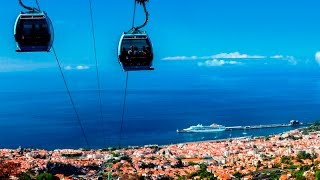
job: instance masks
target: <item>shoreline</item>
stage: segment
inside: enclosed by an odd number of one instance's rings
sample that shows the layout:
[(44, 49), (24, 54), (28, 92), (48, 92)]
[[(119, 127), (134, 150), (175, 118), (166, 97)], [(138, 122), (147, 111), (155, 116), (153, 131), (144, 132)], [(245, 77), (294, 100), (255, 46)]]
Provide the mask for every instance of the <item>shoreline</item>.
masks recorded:
[[(217, 139), (193, 141), (188, 141), (176, 143), (164, 144), (160, 145), (158, 144), (152, 144), (138, 145), (132, 146), (130, 145), (121, 147), (111, 146), (103, 148), (86, 148), (82, 147), (78, 148), (57, 148), (51, 149), (32, 147), (24, 147), (20, 146), (16, 148), (10, 148), (0, 147), (0, 150), (13, 150), (21, 148), (23, 149), (38, 150), (54, 151), (57, 150), (79, 150), (83, 151), (100, 150), (112, 150), (131, 149), (129, 148), (136, 149), (148, 147), (169, 147), (167, 146), (186, 144), (215, 143), (224, 142), (232, 140), (251, 139), (257, 139), (265, 137), (271, 137), (287, 133), (289, 133), (292, 131), (305, 129), (311, 126), (312, 124), (311, 122), (310, 125), (305, 125), (307, 124), (301, 125), (304, 127), (295, 128), (297, 129), (292, 129), (288, 131), (284, 131), (280, 133), (258, 136), (250, 135), (242, 136), (225, 138)], [(277, 127), (275, 128), (279, 128), (281, 127)], [(192, 134), (196, 134), (198, 133), (194, 133)], [(237, 131), (239, 130), (234, 130)], [(225, 131), (228, 132), (230, 131)]]
[[(212, 140), (196, 141), (158, 146), (157, 144), (131, 147), (126, 147), (118, 149), (56, 149), (51, 151), (42, 149), (0, 149), (0, 154), (2, 157), (2, 166), (14, 168), (12, 175), (16, 177), (24, 173), (29, 173), (33, 177), (37, 176), (42, 172), (46, 172), (65, 177), (72, 178), (96, 179), (102, 176), (108, 176), (103, 172), (109, 172), (114, 177), (121, 177), (126, 179), (130, 176), (137, 177), (141, 176), (148, 177), (155, 179), (165, 176), (175, 178), (180, 176), (191, 177), (195, 173), (204, 172), (211, 177), (215, 176), (221, 179), (231, 179), (236, 172), (240, 173), (245, 176), (252, 176), (259, 170), (269, 169), (275, 167), (284, 169), (288, 166), (280, 162), (283, 157), (288, 157), (293, 160), (296, 158), (298, 153), (305, 152), (305, 154), (320, 154), (320, 122), (309, 128), (298, 128), (267, 136), (249, 136)], [(295, 161), (295, 167), (301, 167), (310, 161)], [(73, 169), (72, 171), (66, 171), (66, 167)], [(282, 171), (285, 176), (286, 171)]]

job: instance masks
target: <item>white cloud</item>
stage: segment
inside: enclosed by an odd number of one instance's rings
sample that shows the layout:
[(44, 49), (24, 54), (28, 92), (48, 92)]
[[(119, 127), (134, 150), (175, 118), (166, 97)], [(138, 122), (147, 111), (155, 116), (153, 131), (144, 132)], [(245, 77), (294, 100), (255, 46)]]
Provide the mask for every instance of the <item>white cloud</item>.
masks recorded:
[(298, 61), (297, 63), (296, 57), (295, 59), (293, 56), (286, 56), (286, 57), (282, 59), (286, 60), (293, 65), (297, 65)]
[(242, 54), (238, 52), (233, 52), (231, 53), (221, 53), (209, 56), (178, 56), (166, 57), (161, 60), (199, 60), (218, 59), (268, 59), (268, 58), (273, 59), (288, 60), (286, 61), (292, 62), (296, 59), (292, 56), (276, 55), (268, 57), (269, 56), (258, 55), (254, 55)]
[(196, 56), (189, 56), (191, 57), (187, 56), (175, 56), (171, 57), (166, 57), (161, 60), (196, 60), (199, 58)]
[(277, 55), (269, 57), (272, 59), (278, 59), (285, 60), (289, 60), (287, 61), (295, 59), (293, 56), (288, 56), (280, 55)]
[(85, 70), (90, 69), (90, 66), (84, 65), (78, 65), (74, 67), (69, 65), (68, 65), (63, 68), (66, 70)]
[(293, 65), (297, 65), (297, 61), (295, 57), (291, 56), (277, 55), (269, 57), (272, 59), (284, 60), (287, 61), (291, 64)]
[[(25, 71), (31, 71), (35, 70), (53, 68), (57, 68), (57, 64), (53, 61), (40, 60), (36, 61), (30, 60), (24, 60), (11, 58), (5, 57), (0, 57), (0, 72), (6, 72)], [(66, 70), (85, 70), (90, 69), (90, 65), (67, 65), (62, 67)]]
[(212, 58), (216, 58), (231, 59), (261, 59), (266, 58), (266, 56), (256, 55), (254, 55), (242, 54), (238, 52), (234, 52), (232, 53), (222, 53), (211, 56)]
[(198, 62), (198, 66), (206, 66), (208, 67), (217, 66), (230, 65), (234, 65), (241, 64), (241, 62), (233, 61), (229, 61), (214, 59), (210, 60), (208, 60), (204, 62)]
[(240, 54), (242, 53), (237, 52), (233, 52), (231, 53), (221, 53), (210, 56), (199, 56), (201, 57), (195, 56), (180, 56), (166, 57), (161, 60), (198, 60), (215, 59), (260, 59), (267, 58), (266, 56), (256, 55)]
[(320, 65), (320, 51), (318, 51), (317, 53), (316, 51), (315, 58), (316, 62)]
[(67, 70), (71, 70), (73, 68), (70, 66), (65, 66), (64, 69)]
[(0, 72), (6, 72), (25, 71), (31, 71), (40, 69), (44, 69), (49, 68), (56, 67), (55, 63), (43, 61), (37, 61), (37, 62), (29, 60), (23, 60), (11, 58), (4, 57), (0, 57)]
[[(161, 60), (179, 61), (190, 60), (194, 60), (205, 61), (203, 62), (199, 62), (198, 65), (201, 66), (205, 66), (203, 65), (210, 66), (220, 66), (220, 64), (224, 65), (225, 64), (231, 64), (234, 62), (240, 63), (241, 62), (233, 61), (226, 61), (228, 60), (234, 59), (249, 60), (261, 60), (259, 59), (266, 60), (281, 60), (286, 61), (290, 64), (293, 65), (297, 65), (298, 62), (296, 58), (292, 56), (287, 56), (279, 54), (273, 56), (253, 55), (246, 54), (242, 54), (239, 52), (233, 52), (229, 53), (221, 53), (209, 56), (178, 56), (166, 57)], [(320, 64), (320, 50), (319, 52), (319, 66)], [(219, 61), (216, 59), (220, 59)], [(221, 60), (225, 60), (225, 61), (221, 61)]]
[(272, 59), (281, 59), (285, 57), (282, 55), (275, 55), (273, 56), (269, 57)]
[(75, 68), (78, 70), (84, 70), (89, 69), (89, 66), (83, 65), (79, 65)]

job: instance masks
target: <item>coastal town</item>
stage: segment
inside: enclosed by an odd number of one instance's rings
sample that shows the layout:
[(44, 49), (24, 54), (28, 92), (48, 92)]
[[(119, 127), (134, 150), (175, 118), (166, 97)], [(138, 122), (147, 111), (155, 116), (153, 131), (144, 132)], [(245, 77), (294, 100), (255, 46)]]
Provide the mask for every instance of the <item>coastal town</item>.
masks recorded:
[(277, 135), (262, 137), (247, 137), (210, 141), (185, 143), (162, 146), (154, 145), (147, 145), (143, 147), (129, 147), (121, 149), (110, 148), (97, 150), (91, 150), (81, 149), (77, 150), (67, 149), (58, 149), (50, 151), (41, 149), (26, 149), (20, 147), (16, 149), (0, 149), (0, 179), (115, 179), (221, 179), (279, 179), (283, 180), (290, 179), (320, 179), (320, 143), (320, 124), (316, 123), (308, 128), (294, 130)]

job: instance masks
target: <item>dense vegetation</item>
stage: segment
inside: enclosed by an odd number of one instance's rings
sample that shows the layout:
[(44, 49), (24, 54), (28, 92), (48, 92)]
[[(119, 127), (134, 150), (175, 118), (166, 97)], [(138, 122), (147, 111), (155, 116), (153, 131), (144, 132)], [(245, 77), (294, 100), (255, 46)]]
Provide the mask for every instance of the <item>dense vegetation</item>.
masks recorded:
[(194, 177), (198, 176), (202, 179), (210, 179), (208, 180), (218, 179), (214, 176), (215, 175), (207, 171), (207, 166), (204, 164), (200, 164), (200, 170), (197, 171), (190, 174), (189, 174), (187, 178), (189, 179), (193, 179)]
[(311, 132), (313, 132), (320, 131), (320, 120), (317, 121), (310, 126), (311, 127), (305, 128), (303, 129), (302, 132), (305, 136), (306, 135), (310, 133)]

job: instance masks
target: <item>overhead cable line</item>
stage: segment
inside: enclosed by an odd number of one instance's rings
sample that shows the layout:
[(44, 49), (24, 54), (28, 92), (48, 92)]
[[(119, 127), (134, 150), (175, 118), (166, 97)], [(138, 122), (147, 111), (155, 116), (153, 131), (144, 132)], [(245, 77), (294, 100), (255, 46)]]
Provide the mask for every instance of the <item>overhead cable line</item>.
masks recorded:
[(135, 0), (134, 7), (133, 17), (132, 24), (132, 28), (134, 28), (135, 21), (136, 7), (136, 2)]
[(39, 6), (38, 1), (36, 1), (37, 4), (39, 9), (30, 7), (25, 5), (26, 4), (23, 4), (22, 0), (19, 0), (19, 3), (23, 8), (33, 12), (36, 11), (34, 12), (39, 12), (40, 11), (40, 7)]
[(123, 103), (122, 115), (121, 122), (120, 130), (119, 143), (119, 149), (121, 146), (122, 135), (123, 127), (124, 117), (125, 113), (126, 103), (127, 92), (128, 84), (129, 73), (130, 72), (126, 71), (126, 78), (125, 89)]
[(95, 59), (96, 73), (97, 83), (98, 89), (99, 103), (100, 115), (100, 119), (102, 126), (102, 132), (104, 143), (105, 146), (106, 144), (105, 136), (104, 119), (102, 109), (103, 109), (102, 106), (101, 91), (100, 78), (98, 64), (97, 52), (96, 45), (95, 31), (94, 26), (93, 15), (92, 4), (92, 0), (89, 0), (90, 13), (91, 21), (92, 36), (93, 40), (94, 54)]
[(67, 91), (72, 105), (77, 118), (77, 120), (81, 129), (83, 137), (84, 137), (87, 147), (90, 148), (87, 138), (87, 137), (84, 130), (81, 120), (80, 120), (78, 112), (75, 106), (75, 104), (71, 95), (71, 93), (69, 89), (68, 85), (66, 81), (66, 79), (63, 73), (61, 65), (57, 55), (54, 47), (52, 47), (53, 52), (55, 56), (56, 61), (59, 67), (61, 75), (65, 85)]
[(147, 25), (149, 18), (149, 13), (146, 7), (145, 1), (146, 2), (148, 2), (148, 0), (136, 0), (135, 3), (136, 5), (137, 1), (140, 5), (142, 5), (144, 10), (145, 16), (145, 20), (143, 24), (139, 26), (135, 27), (134, 26), (134, 30), (138, 30), (142, 28)]
[(36, 0), (36, 3), (39, 11), (41, 11), (38, 1), (39, 0)]
[[(134, 0), (134, 9), (132, 23), (132, 27), (130, 31), (134, 32), (137, 31), (146, 25), (148, 21), (148, 16), (149, 14), (146, 7), (145, 2), (148, 2), (148, 0)], [(123, 105), (121, 121), (120, 131), (119, 142), (119, 149), (121, 146), (122, 135), (123, 127), (124, 117), (125, 115), (126, 101), (128, 85), (129, 73), (130, 72), (126, 71), (125, 70), (126, 74), (125, 90), (124, 94)], [(145, 21), (142, 25), (135, 27), (135, 23), (136, 7), (137, 3), (143, 6), (146, 17)]]
[[(132, 29), (131, 27), (130, 31), (134, 32), (139, 30), (145, 26), (147, 25), (149, 18), (149, 13), (148, 11), (145, 3), (149, 1), (147, 0), (135, 0), (134, 6), (134, 10), (132, 24)], [(136, 27), (134, 26), (135, 22), (136, 6), (137, 3), (143, 6), (144, 11), (145, 15), (145, 20), (143, 24)]]

